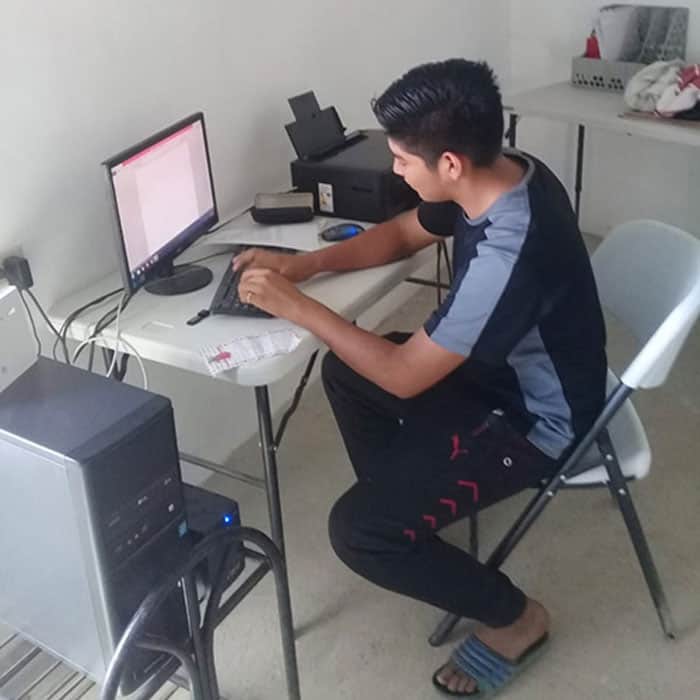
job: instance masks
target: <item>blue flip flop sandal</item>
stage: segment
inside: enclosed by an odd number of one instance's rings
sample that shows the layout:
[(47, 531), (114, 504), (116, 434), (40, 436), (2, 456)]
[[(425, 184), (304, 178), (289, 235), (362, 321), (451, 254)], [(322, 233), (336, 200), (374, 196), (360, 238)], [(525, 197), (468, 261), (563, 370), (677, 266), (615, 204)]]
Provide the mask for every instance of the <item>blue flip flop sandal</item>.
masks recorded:
[(472, 634), (455, 650), (452, 656), (452, 661), (458, 669), (472, 678), (477, 684), (477, 689), (469, 692), (460, 692), (449, 690), (438, 678), (439, 673), (443, 670), (444, 666), (433, 675), (433, 683), (438, 690), (445, 695), (457, 697), (468, 697), (479, 700), (492, 696), (503, 689), (536, 660), (545, 648), (549, 638), (546, 632), (542, 637), (525, 650), (515, 661), (507, 659), (489, 647)]

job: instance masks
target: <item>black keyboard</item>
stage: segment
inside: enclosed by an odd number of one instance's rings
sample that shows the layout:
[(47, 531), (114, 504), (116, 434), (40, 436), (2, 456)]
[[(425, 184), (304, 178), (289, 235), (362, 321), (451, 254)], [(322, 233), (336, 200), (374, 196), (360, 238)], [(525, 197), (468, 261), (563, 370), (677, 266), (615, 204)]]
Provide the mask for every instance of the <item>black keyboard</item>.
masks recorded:
[[(214, 314), (266, 318), (272, 318), (272, 315), (251, 304), (247, 304), (239, 297), (238, 288), (243, 270), (233, 271), (232, 264), (233, 257), (244, 251), (248, 247), (242, 247), (236, 251), (227, 267), (210, 305), (210, 312)], [(265, 246), (266, 249), (293, 254), (293, 250)]]

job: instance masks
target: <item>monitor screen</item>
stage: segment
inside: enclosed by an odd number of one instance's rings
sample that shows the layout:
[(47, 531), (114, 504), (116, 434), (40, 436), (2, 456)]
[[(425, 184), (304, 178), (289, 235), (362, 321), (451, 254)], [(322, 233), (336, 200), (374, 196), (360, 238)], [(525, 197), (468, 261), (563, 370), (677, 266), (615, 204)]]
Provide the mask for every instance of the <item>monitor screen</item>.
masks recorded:
[(203, 115), (199, 113), (181, 121), (156, 135), (105, 162), (113, 193), (123, 255), (122, 266), (132, 291), (141, 286), (157, 272), (172, 270), (172, 259), (218, 221)]

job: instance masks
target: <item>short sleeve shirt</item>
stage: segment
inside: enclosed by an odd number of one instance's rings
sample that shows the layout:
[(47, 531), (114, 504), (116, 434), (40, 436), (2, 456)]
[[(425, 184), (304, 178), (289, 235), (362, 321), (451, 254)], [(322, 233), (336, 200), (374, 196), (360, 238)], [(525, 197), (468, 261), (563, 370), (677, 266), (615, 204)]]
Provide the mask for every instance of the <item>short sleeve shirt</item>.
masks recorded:
[(567, 193), (555, 175), (543, 163), (521, 152), (509, 151), (505, 154), (524, 163), (527, 172), (518, 186), (502, 195), (483, 215), (472, 219), (454, 202), (422, 203), (417, 211), (421, 225), (432, 234), (453, 237), (453, 283), (447, 297), (425, 323), (425, 331), (434, 342), (468, 358), (465, 364), (470, 374), (535, 445), (550, 457), (558, 458), (574, 439), (586, 432), (601, 409), (605, 394), (606, 363), (604, 322), (590, 263)]

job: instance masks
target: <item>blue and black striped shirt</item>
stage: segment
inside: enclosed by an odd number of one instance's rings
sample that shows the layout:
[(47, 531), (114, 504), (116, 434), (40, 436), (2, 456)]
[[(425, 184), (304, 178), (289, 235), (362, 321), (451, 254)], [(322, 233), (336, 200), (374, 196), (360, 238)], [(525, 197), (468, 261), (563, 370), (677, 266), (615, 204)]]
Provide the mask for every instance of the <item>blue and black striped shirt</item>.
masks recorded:
[(446, 299), (423, 326), (433, 341), (451, 351), (469, 357), (463, 368), (497, 406), (505, 410), (514, 426), (520, 429), (535, 446), (554, 459), (590, 427), (604, 403), (606, 370), (605, 327), (590, 263), (567, 193), (555, 175), (541, 162), (520, 152), (508, 151), (507, 156), (523, 161), (528, 170), (520, 184), (500, 197), (483, 215), (473, 220), (454, 202), (420, 204), (417, 217), (425, 229), (436, 235), (453, 236), (454, 282)]

